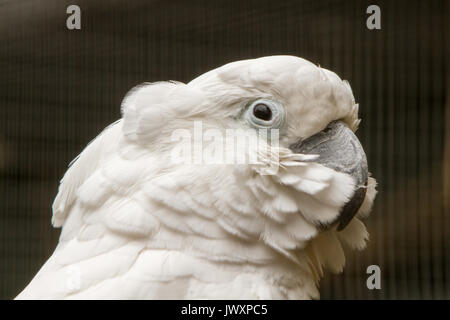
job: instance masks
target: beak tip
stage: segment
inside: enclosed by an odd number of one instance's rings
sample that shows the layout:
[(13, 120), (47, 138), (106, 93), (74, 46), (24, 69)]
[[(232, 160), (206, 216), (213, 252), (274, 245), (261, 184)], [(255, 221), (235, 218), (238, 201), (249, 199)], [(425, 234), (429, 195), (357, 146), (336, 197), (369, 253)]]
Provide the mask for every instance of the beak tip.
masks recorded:
[(339, 216), (338, 220), (339, 224), (338, 223), (337, 231), (342, 231), (350, 222), (359, 210), (365, 198), (366, 192), (366, 188), (367, 184), (363, 187), (359, 187), (354, 193), (352, 197), (344, 206)]

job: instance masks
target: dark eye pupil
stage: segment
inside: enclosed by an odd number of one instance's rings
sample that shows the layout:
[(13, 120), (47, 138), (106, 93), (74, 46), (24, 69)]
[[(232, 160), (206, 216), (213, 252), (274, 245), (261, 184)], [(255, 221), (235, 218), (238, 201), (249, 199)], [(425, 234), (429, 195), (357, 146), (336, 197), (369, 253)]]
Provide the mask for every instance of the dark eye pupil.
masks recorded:
[(253, 112), (254, 116), (258, 118), (266, 121), (271, 120), (272, 116), (272, 114), (271, 110), (267, 105), (263, 104), (258, 104), (254, 107)]

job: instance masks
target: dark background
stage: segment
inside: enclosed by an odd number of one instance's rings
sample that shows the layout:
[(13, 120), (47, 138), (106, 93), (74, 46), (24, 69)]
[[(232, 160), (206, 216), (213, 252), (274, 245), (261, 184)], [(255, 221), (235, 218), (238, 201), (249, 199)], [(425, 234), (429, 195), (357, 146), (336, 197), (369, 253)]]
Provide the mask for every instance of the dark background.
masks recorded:
[[(372, 237), (368, 248), (362, 252), (347, 252), (347, 265), (342, 275), (327, 274), (321, 284), (322, 298), (393, 299), (422, 299), (450, 298), (450, 109), (448, 68), (449, 6), (447, 1), (245, 1), (122, 1), (0, 0), (0, 298), (10, 299), (17, 295), (32, 278), (52, 252), (61, 230), (50, 227), (51, 206), (60, 179), (72, 159), (107, 125), (120, 117), (120, 102), (130, 88), (144, 81), (175, 80), (186, 82), (210, 69), (235, 60), (277, 54), (290, 54), (300, 56), (331, 70), (350, 81), (363, 119), (358, 135), (364, 145), (372, 173), (379, 183), (379, 192), (372, 215), (365, 221)], [(82, 30), (70, 32), (66, 27), (66, 7), (71, 4), (80, 5), (82, 12)], [(372, 264), (380, 265), (382, 273), (382, 289), (370, 291), (366, 286), (366, 267)], [(366, 29), (366, 7), (374, 3), (381, 7), (382, 30)]]

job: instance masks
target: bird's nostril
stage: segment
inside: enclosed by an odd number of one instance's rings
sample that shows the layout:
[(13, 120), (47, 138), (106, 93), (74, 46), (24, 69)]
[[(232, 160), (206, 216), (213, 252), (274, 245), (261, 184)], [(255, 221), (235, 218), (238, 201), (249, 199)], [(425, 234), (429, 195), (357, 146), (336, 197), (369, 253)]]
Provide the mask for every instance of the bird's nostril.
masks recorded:
[(327, 133), (331, 131), (333, 129), (329, 126), (327, 127), (322, 131), (325, 133)]

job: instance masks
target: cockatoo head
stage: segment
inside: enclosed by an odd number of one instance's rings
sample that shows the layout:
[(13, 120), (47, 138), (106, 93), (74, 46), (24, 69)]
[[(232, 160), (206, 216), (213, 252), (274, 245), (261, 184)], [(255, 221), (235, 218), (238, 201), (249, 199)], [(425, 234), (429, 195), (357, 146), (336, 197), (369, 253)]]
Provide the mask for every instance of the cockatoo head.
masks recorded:
[(287, 159), (294, 154), (313, 154), (318, 156), (313, 161), (333, 170), (352, 176), (356, 191), (342, 209), (338, 220), (338, 229), (343, 229), (359, 209), (365, 196), (368, 179), (368, 170), (366, 157), (360, 142), (353, 133), (357, 128), (360, 121), (358, 117), (358, 106), (355, 102), (351, 88), (347, 81), (343, 81), (333, 72), (316, 66), (307, 60), (292, 56), (272, 56), (251, 60), (247, 60), (231, 63), (202, 75), (188, 84), (203, 91), (212, 102), (208, 119), (216, 119), (219, 123), (228, 121), (227, 126), (233, 128), (278, 130), (280, 148), (289, 148), (292, 154), (285, 154)]
[[(375, 194), (375, 180), (369, 176), (366, 157), (360, 143), (354, 133), (358, 126), (358, 106), (355, 102), (349, 83), (342, 80), (334, 73), (295, 56), (271, 56), (256, 59), (234, 62), (208, 72), (185, 84), (174, 82), (164, 82), (140, 86), (131, 91), (124, 100), (122, 107), (123, 117), (123, 130), (127, 145), (134, 145), (159, 155), (148, 166), (153, 173), (147, 189), (156, 200), (177, 211), (197, 215), (200, 219), (194, 224), (186, 223), (186, 233), (210, 233), (222, 238), (221, 232), (240, 242), (228, 250), (225, 246), (199, 250), (218, 259), (245, 260), (255, 263), (270, 259), (254, 248), (260, 244), (299, 264), (304, 259), (315, 275), (322, 273), (323, 264), (338, 272), (343, 268), (344, 260), (340, 243), (344, 242), (355, 248), (363, 248), (368, 236), (364, 226), (357, 217), (369, 213)], [(267, 131), (266, 152), (248, 145), (243, 151), (246, 155), (257, 154), (261, 161), (257, 163), (221, 163), (207, 164), (194, 160), (190, 163), (174, 163), (171, 159), (174, 149), (180, 150), (193, 141), (189, 148), (194, 154), (199, 142), (195, 142), (195, 123), (200, 123), (202, 131), (209, 130), (226, 135), (226, 130)], [(207, 149), (220, 143), (209, 135), (202, 135), (201, 147)], [(277, 169), (270, 174), (264, 169), (273, 164), (273, 153), (277, 153)], [(189, 140), (174, 139), (174, 132), (185, 132), (190, 131)], [(173, 198), (165, 202), (160, 195), (169, 190), (177, 190)], [(231, 149), (225, 146), (223, 160)], [(276, 139), (270, 134), (276, 130)]]

